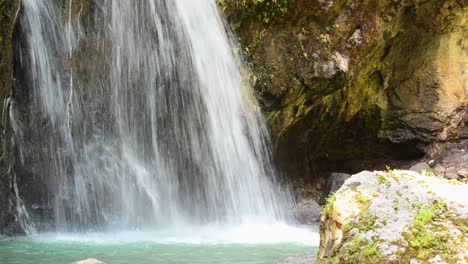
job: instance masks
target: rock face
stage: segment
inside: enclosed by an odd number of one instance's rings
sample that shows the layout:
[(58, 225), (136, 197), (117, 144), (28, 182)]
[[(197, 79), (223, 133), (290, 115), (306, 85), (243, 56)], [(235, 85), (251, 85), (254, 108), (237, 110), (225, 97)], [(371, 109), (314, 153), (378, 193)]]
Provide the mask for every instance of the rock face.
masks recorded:
[[(284, 174), (297, 181), (298, 186), (313, 182), (315, 186), (322, 184), (331, 172), (338, 171), (354, 173), (366, 169), (384, 169), (386, 165), (397, 167), (406, 166), (405, 162), (416, 160), (429, 153), (434, 143), (457, 142), (468, 137), (468, 85), (468, 2), (463, 0), (344, 1), (300, 0), (278, 1), (270, 6), (269, 1), (235, 1), (230, 5), (224, 4), (224, 10), (239, 38), (244, 56), (250, 65), (254, 85), (267, 116), (274, 140), (276, 159)], [(264, 14), (258, 17), (251, 14)]]
[[(26, 165), (20, 164), (18, 152), (15, 143), (15, 138), (10, 118), (10, 98), (21, 99), (14, 102), (17, 110), (22, 111), (22, 106), (17, 101), (28, 101), (29, 97), (26, 84), (22, 83), (23, 76), (15, 75), (18, 70), (18, 61), (26, 58), (18, 57), (18, 50), (26, 47), (22, 47), (18, 44), (25, 35), (20, 29), (19, 23), (22, 13), (21, 0), (0, 0), (0, 109), (1, 113), (0, 130), (0, 235), (20, 235), (26, 232), (22, 226), (17, 212), (18, 204), (18, 196), (29, 202), (28, 212), (43, 217), (48, 217), (48, 205), (36, 205), (37, 198), (48, 194), (37, 191), (44, 188), (38, 188), (39, 182), (35, 182), (36, 177), (31, 172), (31, 167), (35, 166), (35, 161), (25, 162)], [(61, 2), (64, 13), (74, 16), (86, 13), (91, 7), (91, 0), (56, 0)], [(44, 147), (40, 139), (30, 141), (36, 142), (39, 149)], [(38, 118), (36, 115), (30, 118)], [(17, 191), (14, 185), (18, 186)], [(69, 7), (73, 8), (67, 11)]]
[(321, 239), (318, 263), (461, 263), (468, 263), (468, 194), (468, 185), (455, 181), (451, 181), (433, 176), (424, 176), (412, 171), (401, 171), (373, 172), (365, 171), (351, 177), (335, 195), (329, 198), (322, 217), (320, 231)]
[(16, 213), (16, 198), (14, 186), (15, 180), (15, 176), (11, 169), (13, 162), (12, 129), (9, 122), (9, 109), (8, 98), (10, 97), (12, 89), (12, 69), (13, 51), (12, 42), (14, 26), (19, 6), (19, 1), (15, 0), (0, 0), (0, 109), (2, 118), (0, 122), (0, 129), (1, 133), (0, 140), (1, 151), (0, 158), (0, 234), (12, 235), (15, 234), (20, 234), (24, 232), (19, 224)]

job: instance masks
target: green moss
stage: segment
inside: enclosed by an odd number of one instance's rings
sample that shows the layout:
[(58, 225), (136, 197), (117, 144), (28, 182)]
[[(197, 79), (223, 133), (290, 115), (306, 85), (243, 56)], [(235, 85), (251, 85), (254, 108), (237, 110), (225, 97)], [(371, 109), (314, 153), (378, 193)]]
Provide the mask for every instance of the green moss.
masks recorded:
[(356, 226), (359, 230), (363, 232), (367, 232), (371, 230), (374, 230), (375, 223), (377, 219), (377, 217), (372, 215), (367, 214), (363, 214), (359, 216), (357, 226)]
[(323, 210), (322, 214), (327, 218), (331, 217), (333, 214), (333, 210), (334, 204), (336, 201), (336, 197), (334, 194), (332, 195), (326, 199), (326, 205)]
[(218, 3), (219, 8), (224, 12), (234, 11), (239, 14), (241, 14), (241, 16), (238, 23), (241, 23), (242, 21), (254, 18), (258, 19), (258, 21), (268, 24), (279, 21), (286, 14), (288, 10), (288, 0), (219, 0)]
[(365, 263), (374, 263), (379, 261), (380, 253), (379, 249), (378, 248), (378, 244), (376, 243), (372, 243), (374, 244), (369, 244), (365, 246), (362, 250), (363, 257), (367, 260), (366, 261)]
[(340, 254), (333, 258), (339, 260), (335, 263), (380, 263), (379, 259), (381, 254), (378, 248), (378, 243), (375, 241), (368, 241), (356, 235), (353, 239), (342, 248), (340, 250)]
[(386, 176), (381, 174), (378, 174), (377, 177), (378, 183), (382, 185), (386, 185), (387, 189), (388, 188), (392, 185), (391, 184), (388, 180)]
[(462, 225), (463, 226), (458, 226), (458, 229), (463, 233), (468, 233), (468, 226)]
[(344, 223), (342, 227), (343, 232), (346, 233), (347, 233), (353, 229), (355, 227), (350, 223)]
[(360, 193), (359, 193), (354, 196), (354, 197), (356, 200), (360, 205), (361, 209), (365, 209), (370, 205), (371, 201), (371, 199), (367, 198), (367, 197)]
[(452, 247), (449, 243), (451, 238), (449, 234), (449, 228), (442, 223), (456, 221), (457, 217), (450, 214), (445, 203), (434, 202), (433, 204), (419, 206), (418, 212), (416, 216), (414, 225), (404, 235), (410, 246), (410, 252), (420, 260), (427, 260), (438, 255), (442, 256), (448, 263), (455, 263), (457, 258)]
[(342, 228), (344, 233), (348, 233), (352, 229), (356, 228), (361, 232), (367, 232), (374, 229), (377, 218), (376, 216), (368, 214), (369, 213), (364, 213), (360, 215), (359, 214), (357, 221), (353, 221), (345, 223), (344, 223)]
[(434, 216), (436, 212), (437, 207), (433, 206), (423, 206), (419, 211), (416, 217), (416, 224), (419, 225), (424, 225), (432, 222), (434, 218)]

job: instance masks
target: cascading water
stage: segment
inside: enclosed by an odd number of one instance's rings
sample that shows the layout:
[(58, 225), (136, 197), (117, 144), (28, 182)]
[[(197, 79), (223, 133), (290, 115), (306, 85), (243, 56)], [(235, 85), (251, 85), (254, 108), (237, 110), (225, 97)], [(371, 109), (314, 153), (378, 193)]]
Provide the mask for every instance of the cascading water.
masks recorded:
[[(289, 192), (280, 187), (275, 181), (268, 151), (267, 132), (260, 114), (249, 101), (248, 89), (243, 89), (239, 64), (231, 49), (231, 44), (218, 12), (215, 0), (144, 0), (140, 1), (94, 0), (95, 12), (83, 27), (72, 14), (72, 0), (63, 5), (54, 0), (23, 0), (21, 30), (25, 36), (25, 47), (17, 52), (27, 80), (18, 81), (16, 98), (12, 105), (12, 114), (18, 127), (16, 135), (23, 161), (30, 160), (33, 173), (45, 186), (42, 203), (51, 208), (53, 231), (151, 229), (184, 224), (267, 222), (285, 221), (293, 200)], [(26, 103), (18, 94), (28, 94)], [(20, 105), (27, 105), (28, 112), (20, 110)]]

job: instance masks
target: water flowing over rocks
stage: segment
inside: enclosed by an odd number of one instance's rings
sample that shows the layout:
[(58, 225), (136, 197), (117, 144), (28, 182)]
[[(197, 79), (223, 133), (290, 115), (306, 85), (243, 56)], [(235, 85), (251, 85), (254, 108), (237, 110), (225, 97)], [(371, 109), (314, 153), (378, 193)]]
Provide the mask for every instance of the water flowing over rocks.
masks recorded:
[(230, 48), (233, 44), (213, 0), (185, 1), (111, 1), (89, 0), (71, 1), (23, 0), (13, 34), (14, 56), (10, 73), (13, 77), (11, 105), (3, 114), (11, 118), (12, 133), (5, 140), (14, 140), (14, 158), (2, 168), (11, 172), (9, 189), (16, 189), (11, 206), (18, 208), (17, 219), (25, 228), (31, 224), (39, 231), (96, 231), (148, 229), (190, 224), (262, 222), (288, 221), (287, 209), (293, 206), (294, 200), (288, 188), (281, 187), (271, 162), (269, 137), (264, 118), (252, 98), (250, 86), (243, 83), (239, 59)]
[(433, 175), (422, 175), (414, 171), (392, 170), (388, 171), (365, 171), (352, 176), (334, 195), (329, 198), (322, 217), (320, 230), (321, 240), (317, 263), (456, 263), (468, 263), (468, 194), (468, 184), (464, 184), (457, 181), (440, 178)]

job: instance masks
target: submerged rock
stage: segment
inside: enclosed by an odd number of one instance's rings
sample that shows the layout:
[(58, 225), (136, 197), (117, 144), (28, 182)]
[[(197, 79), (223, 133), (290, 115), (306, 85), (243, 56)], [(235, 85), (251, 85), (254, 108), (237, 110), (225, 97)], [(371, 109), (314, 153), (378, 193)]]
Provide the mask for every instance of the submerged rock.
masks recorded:
[(309, 264), (317, 262), (316, 261), (316, 257), (318, 257), (314, 254), (303, 254), (305, 255), (292, 256), (275, 262), (275, 264)]
[(329, 198), (322, 217), (320, 231), (321, 238), (320, 249), (317, 263), (468, 263), (468, 194), (468, 185), (457, 181), (444, 179), (433, 176), (425, 176), (413, 171), (400, 171), (374, 172), (364, 171), (351, 177), (335, 195)]
[(93, 258), (91, 258), (84, 260), (71, 263), (73, 264), (105, 264), (105, 263)]

